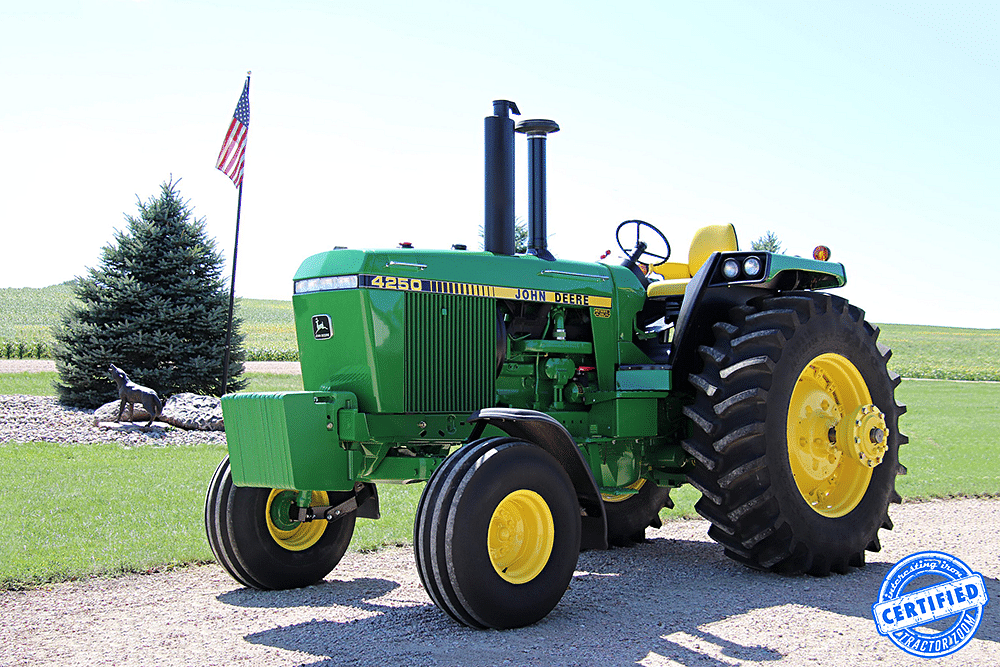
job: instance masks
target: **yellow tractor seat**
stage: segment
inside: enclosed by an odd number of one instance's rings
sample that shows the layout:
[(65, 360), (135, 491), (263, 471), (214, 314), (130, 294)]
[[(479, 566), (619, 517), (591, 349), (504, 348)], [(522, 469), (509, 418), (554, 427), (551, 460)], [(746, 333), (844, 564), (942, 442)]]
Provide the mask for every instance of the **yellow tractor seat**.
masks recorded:
[(725, 225), (710, 225), (697, 230), (692, 240), (687, 262), (664, 262), (650, 267), (650, 271), (660, 275), (664, 280), (651, 282), (647, 289), (647, 296), (652, 297), (663, 296), (682, 295), (691, 279), (714, 252), (738, 251), (738, 243), (735, 228), (731, 223)]

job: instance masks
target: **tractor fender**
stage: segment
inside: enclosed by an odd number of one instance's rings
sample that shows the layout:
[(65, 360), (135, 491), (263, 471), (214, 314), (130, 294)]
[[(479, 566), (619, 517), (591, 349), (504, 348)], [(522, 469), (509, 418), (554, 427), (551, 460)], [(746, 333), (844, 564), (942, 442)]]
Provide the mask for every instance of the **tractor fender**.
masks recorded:
[(730, 253), (714, 252), (687, 285), (673, 334), (673, 344), (670, 361), (674, 376), (678, 383), (687, 383), (690, 375), (699, 371), (702, 363), (698, 348), (703, 345), (711, 345), (715, 338), (713, 328), (716, 323), (729, 321), (729, 311), (734, 307), (743, 305), (762, 295), (800, 289), (822, 289), (841, 286), (847, 282), (842, 265), (810, 259), (769, 254), (768, 275), (759, 282), (745, 282), (730, 284), (713, 282), (712, 276), (717, 275), (717, 268)]
[(568, 474), (573, 484), (583, 511), (581, 549), (608, 549), (607, 524), (599, 489), (591, 471), (573, 438), (563, 425), (547, 414), (531, 410), (507, 408), (486, 408), (473, 413), (467, 421), (476, 424), (473, 439), (477, 439), (486, 425), (494, 426), (508, 435), (539, 446), (553, 456)]
[(761, 286), (737, 285), (710, 285), (710, 280), (722, 258), (721, 253), (715, 252), (708, 259), (687, 286), (674, 332), (670, 361), (676, 384), (686, 384), (690, 374), (698, 371), (702, 362), (699, 352), (700, 345), (710, 344), (713, 339), (713, 326), (718, 322), (726, 321), (730, 309), (748, 302), (752, 298), (765, 293)]

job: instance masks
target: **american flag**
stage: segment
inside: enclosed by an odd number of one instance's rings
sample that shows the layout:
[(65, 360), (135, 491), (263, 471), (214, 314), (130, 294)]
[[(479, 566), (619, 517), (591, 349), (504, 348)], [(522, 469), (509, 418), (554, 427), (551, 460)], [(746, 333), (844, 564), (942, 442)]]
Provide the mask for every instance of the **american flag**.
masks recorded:
[(249, 75), (235, 110), (234, 115), (218, 157), (216, 167), (227, 175), (237, 187), (241, 186), (243, 177), (248, 128), (249, 124)]

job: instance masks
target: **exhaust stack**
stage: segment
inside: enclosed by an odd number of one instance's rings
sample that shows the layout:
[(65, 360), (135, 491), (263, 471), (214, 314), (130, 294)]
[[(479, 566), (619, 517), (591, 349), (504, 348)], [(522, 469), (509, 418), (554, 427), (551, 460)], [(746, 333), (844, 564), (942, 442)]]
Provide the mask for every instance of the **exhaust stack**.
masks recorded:
[(515, 250), (514, 191), (514, 122), (508, 114), (521, 115), (515, 103), (507, 100), (493, 100), (494, 115), (485, 118), (485, 199), (484, 246), (486, 251), (496, 254), (513, 255)]
[(546, 142), (548, 134), (559, 131), (559, 125), (552, 120), (540, 119), (523, 120), (517, 124), (516, 131), (527, 135), (528, 143), (529, 178), (529, 229), (527, 253), (546, 260), (555, 259), (547, 249), (546, 175)]

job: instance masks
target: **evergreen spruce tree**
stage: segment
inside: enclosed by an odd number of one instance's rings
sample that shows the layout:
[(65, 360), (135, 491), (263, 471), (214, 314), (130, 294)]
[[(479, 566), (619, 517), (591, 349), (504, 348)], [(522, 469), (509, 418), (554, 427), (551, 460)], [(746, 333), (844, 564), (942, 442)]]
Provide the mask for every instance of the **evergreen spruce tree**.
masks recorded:
[[(188, 202), (182, 200), (173, 179), (162, 184), (160, 197), (138, 202), (138, 216), (126, 216), (127, 230), (115, 230), (114, 242), (103, 248), (99, 268), (89, 268), (86, 276), (77, 279), (74, 290), (78, 300), (63, 314), (61, 326), (54, 329), (54, 352), (59, 378), (55, 385), (61, 401), (68, 405), (93, 408), (117, 398), (117, 389), (108, 374), (109, 363), (121, 367), (134, 382), (155, 389), (163, 399), (180, 391), (216, 395), (222, 392), (222, 374), (228, 313), (228, 290), (222, 277), (223, 259), (213, 239), (206, 237), (204, 219), (194, 219)], [(228, 391), (243, 389), (243, 337), (235, 320), (231, 346)]]
[(762, 236), (757, 240), (751, 243), (751, 247), (753, 250), (770, 252), (775, 253), (781, 253), (781, 244), (776, 234), (768, 229), (766, 235)]

